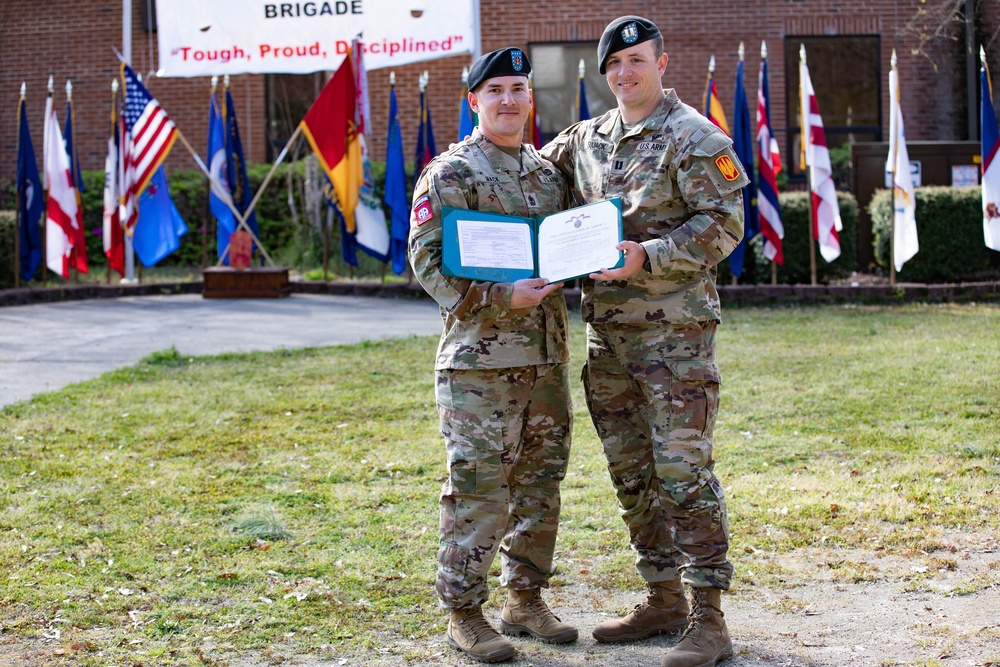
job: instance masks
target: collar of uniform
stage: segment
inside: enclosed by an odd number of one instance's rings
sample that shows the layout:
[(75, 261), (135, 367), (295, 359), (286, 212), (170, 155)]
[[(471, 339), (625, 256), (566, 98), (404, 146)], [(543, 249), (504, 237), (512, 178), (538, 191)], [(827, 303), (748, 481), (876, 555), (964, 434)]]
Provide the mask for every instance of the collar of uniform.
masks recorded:
[[(649, 130), (654, 130), (662, 128), (668, 114), (680, 101), (674, 89), (664, 89), (664, 97), (654, 111), (642, 121), (641, 127), (642, 131)], [(608, 117), (597, 130), (600, 134), (607, 136), (614, 132), (620, 118), (621, 114), (620, 110), (616, 108), (610, 113)]]
[(533, 171), (544, 167), (541, 156), (532, 144), (522, 144), (521, 155), (521, 175), (523, 176)]
[[(473, 129), (472, 139), (486, 155), (491, 164), (495, 166), (498, 170), (511, 171), (506, 168), (506, 158), (510, 157), (491, 141), (477, 127)], [(539, 156), (533, 147), (523, 143), (520, 150), (521, 164), (520, 176), (526, 174), (543, 166)]]
[(505, 155), (496, 145), (485, 136), (477, 126), (473, 129), (472, 139), (477, 145), (486, 155), (491, 165), (498, 170), (507, 171), (511, 171), (506, 167)]

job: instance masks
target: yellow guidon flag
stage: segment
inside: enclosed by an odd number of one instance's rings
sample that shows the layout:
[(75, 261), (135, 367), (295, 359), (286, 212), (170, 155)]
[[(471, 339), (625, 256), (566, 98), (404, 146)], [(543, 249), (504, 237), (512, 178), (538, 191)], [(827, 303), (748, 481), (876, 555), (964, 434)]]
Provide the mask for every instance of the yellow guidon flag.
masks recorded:
[(338, 204), (349, 232), (354, 234), (356, 229), (354, 213), (363, 181), (362, 153), (357, 124), (357, 98), (355, 81), (351, 59), (348, 54), (341, 66), (323, 88), (299, 125), (336, 191)]
[(710, 59), (709, 71), (707, 77), (705, 94), (703, 98), (704, 115), (715, 125), (721, 129), (728, 136), (732, 137), (722, 104), (719, 99), (714, 78), (715, 60), (714, 55)]

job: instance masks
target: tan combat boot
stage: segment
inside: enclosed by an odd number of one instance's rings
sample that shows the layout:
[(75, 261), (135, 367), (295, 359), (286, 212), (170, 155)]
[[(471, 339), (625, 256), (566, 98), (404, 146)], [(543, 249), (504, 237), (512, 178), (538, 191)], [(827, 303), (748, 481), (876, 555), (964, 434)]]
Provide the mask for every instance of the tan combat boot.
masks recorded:
[(688, 626), (677, 645), (665, 655), (661, 663), (661, 667), (713, 667), (718, 662), (732, 656), (733, 648), (721, 608), (721, 590), (716, 588), (694, 588), (692, 597), (693, 607)]
[(568, 624), (561, 622), (542, 599), (539, 588), (523, 590), (509, 590), (507, 599), (502, 609), (500, 627), (502, 633), (509, 635), (517, 635), (525, 633), (545, 642), (557, 644), (575, 641), (578, 637), (578, 630)]
[(514, 656), (515, 650), (511, 644), (496, 632), (483, 615), (481, 607), (476, 606), (451, 612), (447, 633), (449, 644), (453, 647), (480, 661), (490, 663), (508, 660)]
[(624, 618), (605, 622), (596, 626), (592, 632), (593, 637), (599, 642), (626, 642), (635, 641), (659, 634), (669, 634), (681, 632), (687, 625), (689, 606), (681, 584), (678, 580), (671, 582), (658, 582), (649, 584), (649, 591), (646, 601), (637, 605), (633, 611)]

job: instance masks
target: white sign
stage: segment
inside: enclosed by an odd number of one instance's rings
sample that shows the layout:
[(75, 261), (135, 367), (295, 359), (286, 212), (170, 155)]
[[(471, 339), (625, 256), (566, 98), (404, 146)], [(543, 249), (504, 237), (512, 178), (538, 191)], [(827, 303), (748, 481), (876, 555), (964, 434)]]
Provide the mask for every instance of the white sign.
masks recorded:
[[(911, 179), (914, 187), (920, 187), (922, 179), (922, 163), (919, 161), (909, 160)], [(885, 173), (885, 187), (890, 190), (893, 186), (893, 176), (891, 172), (887, 171)]]
[(952, 165), (952, 187), (972, 187), (979, 185), (979, 168), (975, 165)]
[(157, 26), (159, 49), (159, 77), (186, 77), (249, 73), (305, 73), (336, 69), (350, 50), (351, 41), (360, 34), (365, 50), (364, 59), (367, 70), (401, 65), (478, 51), (476, 43), (474, 0), (322, 0), (298, 2), (274, 2), (266, 0), (172, 0), (157, 3)]

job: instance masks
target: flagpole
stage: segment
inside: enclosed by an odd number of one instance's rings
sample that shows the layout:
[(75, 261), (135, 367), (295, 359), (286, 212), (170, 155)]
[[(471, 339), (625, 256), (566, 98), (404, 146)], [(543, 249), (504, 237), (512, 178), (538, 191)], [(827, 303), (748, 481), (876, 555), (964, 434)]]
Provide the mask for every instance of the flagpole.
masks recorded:
[(299, 125), (293, 133), (275, 161), (246, 210), (245, 215), (248, 219), (255, 206), (267, 185), (268, 185), (280, 163), (282, 162), (293, 142), (297, 139), (301, 132), (301, 125)]
[[(892, 167), (890, 171), (892, 188), (892, 214), (890, 218), (889, 253), (890, 277), (890, 286), (895, 286), (896, 282), (895, 255), (895, 240), (896, 212), (895, 200), (896, 192), (895, 177), (898, 167), (897, 163), (898, 147), (894, 131), (897, 121), (895, 117), (896, 105), (890, 104), (890, 145), (895, 152), (889, 156)], [(897, 57), (895, 47), (892, 51), (890, 65), (891, 72), (895, 72), (897, 65)], [(890, 89), (890, 100), (895, 99), (898, 105), (898, 80), (895, 90)]]
[[(45, 174), (43, 190), (45, 206), (45, 213), (42, 221), (41, 230), (43, 266), (42, 281), (43, 287), (47, 286), (47, 275), (48, 271), (47, 264), (48, 259), (47, 240), (48, 195), (49, 189), (49, 185), (47, 175), (47, 161), (46, 156), (48, 148), (48, 141), (46, 140), (43, 147), (43, 168), (42, 173)], [(48, 81), (48, 97), (51, 101), (54, 91), (54, 78), (51, 74)], [(49, 120), (46, 116), (45, 123), (46, 133), (48, 126)], [(47, 108), (54, 112), (51, 106), (47, 104)]]
[[(273, 268), (275, 265), (262, 243), (246, 222), (245, 218), (240, 213), (233, 202), (230, 199), (225, 202), (238, 220), (237, 231), (242, 228), (249, 233), (253, 240), (257, 244), (265, 258)], [(178, 128), (177, 136), (192, 156), (199, 167), (208, 178), (221, 188), (221, 186), (214, 177), (180, 130)], [(225, 252), (220, 259), (220, 264), (225, 256)], [(228, 252), (228, 245), (225, 251)]]
[[(17, 181), (15, 189), (16, 211), (15, 217), (14, 240), (14, 283), (15, 289), (20, 287), (20, 230), (22, 222), (21, 211), (21, 183)], [(17, 119), (18, 135), (16, 156), (21, 156), (21, 145), (20, 141), (21, 137), (20, 127), (21, 123), (21, 110), (26, 97), (26, 83), (23, 81), (20, 90), (20, 98), (18, 106)]]
[[(777, 285), (777, 263), (774, 258), (770, 260), (771, 285)], [(761, 40), (760, 57), (764, 64), (763, 67), (766, 67), (766, 62), (768, 57), (768, 53), (766, 45), (766, 40)], [(767, 123), (769, 138), (771, 133), (769, 120)], [(766, 100), (768, 108), (770, 105), (769, 100)], [(767, 151), (771, 151), (770, 146), (769, 145)], [(776, 187), (775, 189), (775, 195), (777, 195)]]
[[(112, 79), (112, 101), (110, 118), (111, 132), (112, 139), (114, 138), (118, 130), (117, 124), (116, 111), (117, 93), (119, 84), (117, 79)], [(106, 276), (106, 284), (111, 285), (111, 257), (107, 255)], [(114, 247), (111, 239), (108, 239), (109, 246), (114, 253)], [(106, 178), (115, 178), (117, 181), (117, 173), (113, 175), (106, 174)], [(109, 228), (109, 233), (113, 236), (113, 231)], [(116, 186), (112, 192), (118, 191)], [(102, 234), (102, 246), (104, 241)], [(117, 164), (115, 170), (118, 171)], [(117, 201), (114, 205), (117, 207)]]
[[(79, 190), (80, 184), (75, 182), (78, 161), (77, 148), (77, 141), (73, 141), (73, 155), (69, 155), (70, 161), (70, 179), (74, 181), (77, 197), (77, 203), (78, 207), (82, 205), (79, 195)], [(72, 123), (75, 133), (76, 129), (75, 116), (72, 101), (72, 87), (71, 80), (67, 79), (65, 89), (67, 98), (68, 110), (68, 116), (67, 123)], [(74, 242), (71, 252), (71, 267), (74, 284), (79, 284), (79, 271), (76, 258), (79, 251), (77, 242)]]
[(711, 91), (711, 83), (716, 64), (714, 54), (710, 56), (710, 60), (708, 70), (706, 77), (706, 81), (705, 92), (703, 96), (702, 107), (704, 109), (708, 109), (709, 102)]
[[(745, 46), (743, 41), (740, 41), (738, 48), (738, 63), (744, 63), (745, 53)], [(733, 131), (734, 137), (734, 141), (737, 133), (735, 125), (737, 121), (736, 116), (740, 114), (740, 109), (734, 109), (734, 127)], [(738, 285), (738, 279), (734, 272), (730, 274), (731, 285)], [(749, 175), (752, 176), (753, 169), (752, 158), (749, 171)], [(744, 219), (744, 237), (746, 234), (746, 227), (747, 221)], [(746, 244), (744, 251), (749, 247), (749, 244)]]
[(802, 66), (806, 65), (806, 52), (804, 44), (800, 44), (800, 109), (801, 116), (800, 167), (806, 170), (808, 199), (809, 223), (808, 233), (810, 254), (810, 285), (817, 285), (817, 271), (815, 242), (819, 240), (814, 235), (815, 222), (812, 201), (811, 175), (812, 165), (807, 162), (807, 143), (811, 134), (811, 128), (807, 125), (809, 114), (807, 107), (808, 100), (804, 99), (804, 88), (801, 73)]
[[(209, 229), (213, 226), (211, 221), (215, 219), (211, 212), (211, 184), (208, 182), (206, 202), (206, 217), (207, 223), (202, 234), (202, 268), (208, 267), (207, 240), (210, 234), (217, 238), (217, 220), (215, 225), (215, 229)], [(218, 76), (214, 74), (211, 79), (210, 108), (213, 103), (218, 104), (217, 94)], [(224, 123), (225, 116), (222, 116), (222, 122)], [(209, 132), (211, 138), (211, 126)], [(226, 144), (224, 137), (224, 149)], [(209, 156), (210, 160), (213, 156)]]

